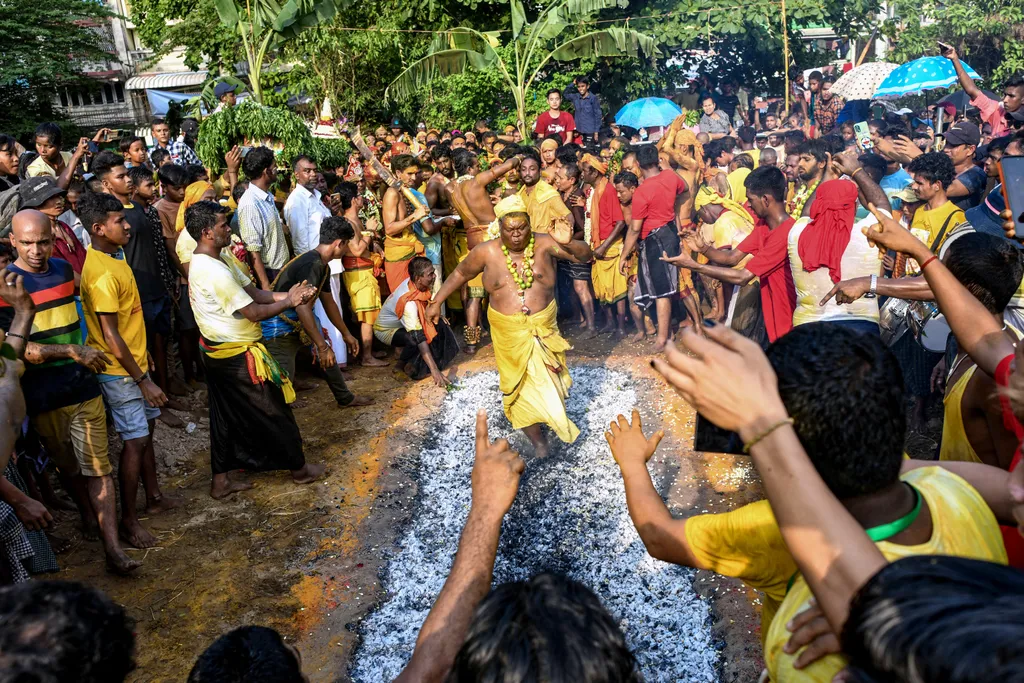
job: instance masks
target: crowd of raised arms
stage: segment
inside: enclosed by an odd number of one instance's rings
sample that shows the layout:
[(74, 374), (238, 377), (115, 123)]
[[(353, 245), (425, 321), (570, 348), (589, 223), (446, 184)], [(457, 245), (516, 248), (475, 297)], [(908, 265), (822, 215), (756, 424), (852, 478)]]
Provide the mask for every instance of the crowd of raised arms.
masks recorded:
[[(121, 682), (134, 670), (135, 636), (125, 609), (88, 585), (44, 580), (67, 543), (51, 533), (56, 509), (76, 510), (111, 573), (129, 575), (142, 565), (124, 549), (153, 547), (158, 541), (140, 520), (182, 505), (161, 489), (154, 423), (181, 429), (185, 399), (205, 391), (210, 425), (210, 495), (217, 500), (247, 494), (232, 472), (288, 471), (297, 486), (318, 481), (326, 466), (307, 461), (290, 402), (316, 386), (295, 373), (324, 378), (340, 410), (353, 412), (375, 400), (349, 391), (346, 373), (393, 371), (449, 388), (455, 359), (493, 342), (508, 417), (542, 457), (548, 453), (542, 424), (569, 443), (579, 434), (573, 422), (511, 397), (540, 373), (563, 402), (569, 383), (559, 322), (579, 350), (604, 335), (643, 345), (657, 374), (754, 460), (767, 499), (723, 513), (671, 515), (647, 468), (664, 433), (645, 431), (638, 411), (609, 425), (605, 436), (620, 471), (629, 514), (648, 552), (657, 559), (741, 579), (760, 593), (765, 681), (1023, 681), (1024, 671), (1024, 468), (1019, 468), (1024, 427), (1024, 344), (1024, 256), (999, 178), (1003, 161), (1024, 155), (1024, 77), (1010, 79), (993, 100), (968, 79), (954, 51), (947, 49), (972, 107), (913, 111), (878, 102), (865, 122), (850, 119), (828, 73), (797, 74), (788, 111), (731, 83), (694, 82), (681, 99), (685, 112), (669, 126), (638, 130), (615, 126), (585, 77), (546, 95), (549, 109), (533, 121), (493, 129), (484, 119), (465, 131), (394, 121), (364, 138), (370, 151), (337, 168), (320, 168), (310, 156), (283, 159), (267, 146), (234, 147), (217, 176), (198, 161), (193, 120), (176, 137), (165, 120), (154, 120), (147, 137), (64, 139), (60, 126), (43, 122), (26, 141), (0, 134), (0, 647), (0, 681)], [(491, 441), (482, 410), (477, 414), (471, 505), (449, 577), (425, 620), (401, 681), (610, 682), (642, 680), (619, 623), (587, 586), (555, 574), (491, 587), (503, 519), (516, 497), (524, 462), (505, 440)], [(304, 681), (301, 656), (274, 629), (245, 625), (221, 636), (196, 660), (188, 681)], [(903, 454), (908, 432), (926, 430), (932, 402), (942, 399), (941, 443), (928, 461)], [(545, 360), (537, 367), (516, 355), (535, 338)], [(222, 107), (236, 106), (234, 88), (217, 88)]]

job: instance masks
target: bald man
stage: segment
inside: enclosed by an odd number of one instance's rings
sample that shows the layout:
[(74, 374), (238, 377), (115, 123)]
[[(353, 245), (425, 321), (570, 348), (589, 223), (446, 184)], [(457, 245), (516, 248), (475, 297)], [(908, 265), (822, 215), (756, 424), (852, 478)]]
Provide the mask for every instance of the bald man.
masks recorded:
[[(23, 277), (23, 286), (35, 304), (36, 312), (27, 341), (25, 356), (27, 366), (22, 382), (28, 416), (48, 453), (55, 463), (66, 489), (71, 493), (80, 512), (86, 537), (98, 533), (104, 544), (108, 569), (124, 575), (136, 569), (142, 564), (128, 557), (120, 545), (116, 520), (115, 491), (108, 451), (105, 411), (96, 374), (106, 368), (108, 361), (102, 352), (83, 345), (81, 319), (75, 300), (74, 272), (70, 264), (61, 259), (51, 258), (53, 239), (49, 217), (36, 210), (24, 210), (13, 216), (12, 243), (17, 252), (17, 259), (7, 270)], [(10, 331), (15, 308), (0, 299), (0, 328)], [(49, 526), (48, 514), (43, 507), (30, 523), (38, 527)]]

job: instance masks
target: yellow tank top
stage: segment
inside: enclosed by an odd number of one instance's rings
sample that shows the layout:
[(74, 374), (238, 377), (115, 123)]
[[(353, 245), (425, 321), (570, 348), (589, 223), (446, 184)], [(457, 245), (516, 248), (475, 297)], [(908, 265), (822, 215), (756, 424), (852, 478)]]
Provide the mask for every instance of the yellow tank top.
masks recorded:
[[(932, 537), (925, 543), (909, 547), (881, 540), (876, 545), (888, 561), (916, 555), (950, 555), (1007, 564), (1007, 557), (999, 526), (991, 510), (978, 492), (960, 477), (938, 467), (924, 467), (900, 476), (901, 480), (914, 486), (928, 505), (933, 525)], [(773, 683), (807, 682), (828, 683), (848, 663), (843, 656), (829, 655), (801, 670), (793, 669), (794, 655), (783, 653), (783, 647), (791, 635), (784, 627), (795, 615), (805, 610), (812, 594), (803, 577), (798, 575), (771, 624), (764, 647), (765, 660)]]
[[(944, 416), (940, 456), (939, 460), (948, 461), (982, 462), (971, 445), (965, 431), (961, 406), (964, 393), (977, 368), (976, 364), (966, 370), (948, 390), (944, 399)], [(954, 363), (953, 372), (957, 369)]]

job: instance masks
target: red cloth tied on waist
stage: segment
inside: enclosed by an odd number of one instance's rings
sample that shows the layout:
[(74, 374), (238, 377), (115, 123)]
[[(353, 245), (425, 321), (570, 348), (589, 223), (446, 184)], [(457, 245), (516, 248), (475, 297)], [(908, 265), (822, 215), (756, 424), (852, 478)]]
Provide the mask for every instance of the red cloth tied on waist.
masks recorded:
[(832, 281), (837, 284), (841, 279), (841, 259), (851, 237), (851, 231), (854, 223), (858, 191), (855, 183), (849, 180), (838, 179), (822, 182), (817, 188), (810, 212), (811, 222), (799, 237), (798, 252), (805, 271), (812, 272), (823, 267), (828, 268)]
[(431, 343), (437, 334), (436, 326), (426, 315), (426, 306), (430, 301), (432, 297), (432, 293), (418, 290), (410, 282), (410, 287), (408, 291), (400, 297), (396, 305), (395, 314), (400, 318), (402, 317), (405, 307), (410, 301), (416, 303), (419, 320), (428, 344)]

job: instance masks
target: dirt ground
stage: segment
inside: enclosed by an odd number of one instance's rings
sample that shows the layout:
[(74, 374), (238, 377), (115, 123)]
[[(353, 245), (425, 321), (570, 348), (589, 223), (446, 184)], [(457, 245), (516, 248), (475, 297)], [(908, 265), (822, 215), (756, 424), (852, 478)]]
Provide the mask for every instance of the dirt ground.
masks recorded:
[[(209, 498), (208, 422), (202, 417), (203, 394), (192, 396), (194, 432), (157, 425), (157, 459), (164, 491), (184, 497), (183, 508), (142, 521), (162, 540), (156, 549), (129, 552), (145, 563), (132, 578), (116, 578), (105, 571), (100, 544), (82, 541), (71, 516), (62, 516), (57, 534), (75, 539), (74, 549), (59, 558), (64, 569), (57, 578), (86, 581), (125, 605), (136, 622), (138, 667), (133, 682), (184, 681), (197, 655), (219, 635), (242, 624), (274, 626), (300, 648), (310, 681), (347, 681), (347, 662), (357, 642), (355, 625), (383, 594), (378, 579), (386, 549), (393, 545), (416, 497), (415, 466), (419, 443), (444, 392), (428, 382), (412, 383), (392, 369), (351, 369), (353, 391), (374, 396), (377, 403), (364, 409), (337, 409), (324, 382), (313, 392), (301, 394), (295, 408), (309, 460), (329, 464), (327, 479), (310, 486), (295, 487), (286, 474), (242, 475), (257, 487), (222, 503)], [(653, 429), (661, 422), (667, 433), (660, 450), (675, 479), (666, 495), (674, 514), (723, 511), (761, 497), (760, 488), (749, 458), (691, 451), (694, 411), (658, 380), (646, 362), (652, 346), (602, 338), (577, 345), (587, 350), (570, 352), (569, 364), (601, 364), (630, 373), (653, 388), (642, 393), (640, 411)], [(755, 681), (761, 668), (757, 595), (739, 582), (697, 571), (694, 586), (714, 604), (716, 641), (722, 652), (722, 681)], [(458, 375), (494, 368), (489, 345), (473, 358), (459, 356)]]

